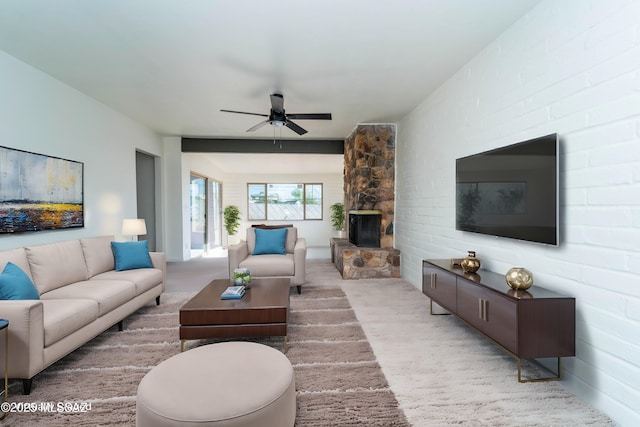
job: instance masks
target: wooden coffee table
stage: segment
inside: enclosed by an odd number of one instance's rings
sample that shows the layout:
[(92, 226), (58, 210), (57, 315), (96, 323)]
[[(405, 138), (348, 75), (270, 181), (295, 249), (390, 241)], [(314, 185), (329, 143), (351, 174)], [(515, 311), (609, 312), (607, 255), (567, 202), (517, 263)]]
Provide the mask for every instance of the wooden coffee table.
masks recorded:
[(216, 279), (211, 282), (190, 300), (180, 309), (179, 316), (180, 322), (179, 335), (181, 343), (181, 351), (184, 351), (184, 344), (186, 340), (217, 338), (257, 337), (266, 336), (284, 336), (284, 352), (286, 352), (290, 285), (290, 279), (254, 279), (243, 297), (237, 300), (221, 300), (220, 295), (230, 284), (230, 279)]

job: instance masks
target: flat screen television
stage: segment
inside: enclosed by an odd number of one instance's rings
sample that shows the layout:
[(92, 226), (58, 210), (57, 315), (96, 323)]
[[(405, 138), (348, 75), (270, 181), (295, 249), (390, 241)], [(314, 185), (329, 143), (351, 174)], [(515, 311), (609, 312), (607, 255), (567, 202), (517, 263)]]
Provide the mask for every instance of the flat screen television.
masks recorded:
[(558, 205), (559, 195), (558, 174), (559, 166), (557, 133), (544, 136), (457, 159), (456, 164), (456, 229), (460, 230), (557, 246), (559, 242), (559, 210)]

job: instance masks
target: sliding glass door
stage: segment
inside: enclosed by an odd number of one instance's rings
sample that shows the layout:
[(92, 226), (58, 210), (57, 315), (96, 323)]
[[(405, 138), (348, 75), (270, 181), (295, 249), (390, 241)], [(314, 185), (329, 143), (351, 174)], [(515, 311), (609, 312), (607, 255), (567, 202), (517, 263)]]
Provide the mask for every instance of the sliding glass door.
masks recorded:
[(203, 255), (206, 250), (207, 220), (207, 205), (206, 178), (194, 175), (190, 175), (190, 212), (191, 246), (191, 258)]
[(208, 249), (214, 249), (222, 246), (222, 215), (223, 211), (222, 206), (222, 184), (212, 179), (208, 179), (208, 230)]
[(222, 184), (212, 179), (192, 174), (190, 177), (190, 208), (191, 242), (191, 258), (198, 257), (207, 254), (211, 250), (221, 246), (222, 236), (222, 223), (221, 190)]

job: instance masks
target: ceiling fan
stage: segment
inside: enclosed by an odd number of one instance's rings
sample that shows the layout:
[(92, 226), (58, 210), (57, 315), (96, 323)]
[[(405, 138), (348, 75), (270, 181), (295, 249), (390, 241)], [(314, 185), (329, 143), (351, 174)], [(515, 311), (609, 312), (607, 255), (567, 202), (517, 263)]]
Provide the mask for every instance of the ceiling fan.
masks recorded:
[(248, 129), (247, 132), (252, 132), (267, 124), (270, 124), (275, 127), (280, 127), (285, 126), (300, 135), (307, 133), (305, 129), (290, 120), (292, 119), (307, 120), (332, 120), (331, 113), (290, 114), (286, 114), (284, 108), (284, 99), (282, 94), (275, 93), (270, 95), (271, 103), (271, 107), (269, 115), (265, 114), (237, 111), (223, 109), (219, 111), (225, 112), (252, 115), (265, 117), (267, 119)]

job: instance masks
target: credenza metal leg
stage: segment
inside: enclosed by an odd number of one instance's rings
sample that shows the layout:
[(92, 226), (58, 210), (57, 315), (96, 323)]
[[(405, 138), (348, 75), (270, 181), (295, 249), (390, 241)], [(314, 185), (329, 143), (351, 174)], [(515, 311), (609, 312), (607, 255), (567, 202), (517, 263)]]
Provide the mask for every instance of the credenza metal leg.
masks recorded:
[[(518, 381), (522, 383), (533, 382), (557, 381), (561, 379), (561, 368), (560, 357), (557, 357), (557, 368), (556, 373), (553, 374), (556, 376), (530, 379), (522, 379), (522, 375), (521, 358), (516, 357), (517, 362), (518, 376)], [(550, 369), (548, 371), (553, 373)]]
[(433, 315), (449, 315), (452, 313), (434, 313), (433, 310), (433, 301), (430, 297), (429, 302), (430, 300), (430, 306), (429, 304), (430, 310), (430, 314)]

